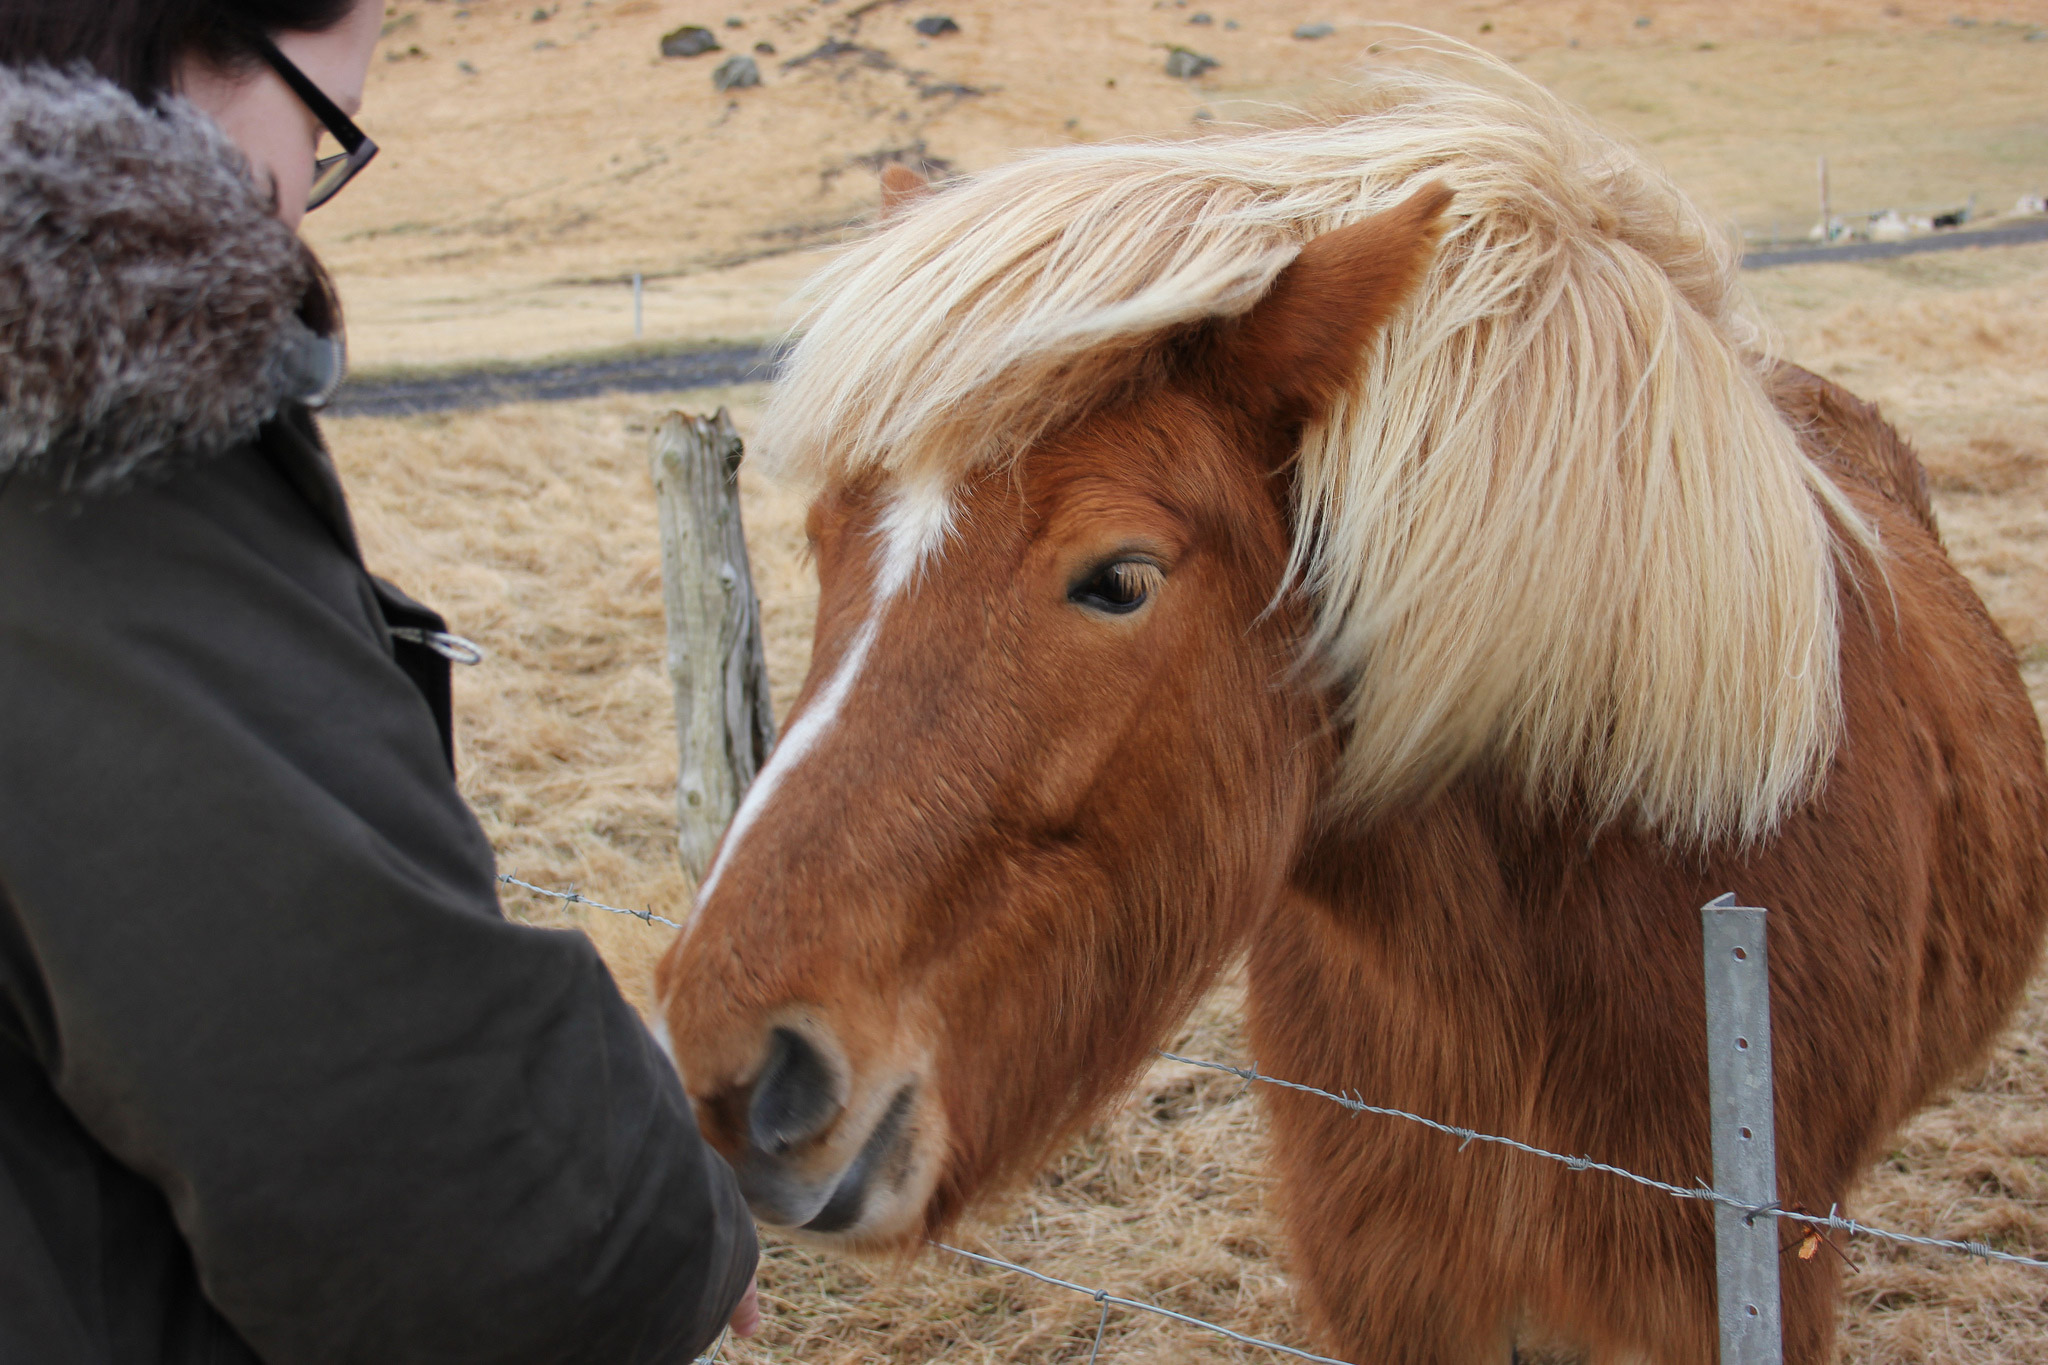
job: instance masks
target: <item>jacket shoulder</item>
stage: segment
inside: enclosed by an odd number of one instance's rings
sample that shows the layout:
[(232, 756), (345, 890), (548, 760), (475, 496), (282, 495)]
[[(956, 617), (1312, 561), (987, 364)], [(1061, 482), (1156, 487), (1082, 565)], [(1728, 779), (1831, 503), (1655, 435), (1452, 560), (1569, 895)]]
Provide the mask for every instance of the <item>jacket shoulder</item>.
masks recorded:
[(147, 108), (110, 82), (82, 73), (0, 67), (0, 475), (39, 470), (86, 490), (110, 487), (250, 440), (286, 399), (304, 390), (309, 327), (299, 314), (309, 298), (326, 300), (325, 284), (307, 247), (271, 213), (240, 153), (207, 115), (180, 99)]

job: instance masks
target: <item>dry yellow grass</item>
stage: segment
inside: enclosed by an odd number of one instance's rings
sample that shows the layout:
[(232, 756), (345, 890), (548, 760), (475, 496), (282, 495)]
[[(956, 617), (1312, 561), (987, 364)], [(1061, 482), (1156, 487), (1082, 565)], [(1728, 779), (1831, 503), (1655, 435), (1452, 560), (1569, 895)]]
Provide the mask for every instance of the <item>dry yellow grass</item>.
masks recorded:
[[(492, 656), (457, 679), (463, 781), (510, 873), (673, 915), (689, 892), (672, 856), (674, 755), (645, 450), (661, 402), (625, 397), (414, 420), (354, 419), (329, 424), (374, 563), (437, 603)], [(1785, 353), (1881, 402), (1926, 454), (1948, 543), (2024, 653), (2037, 702), (2048, 698), (2048, 247), (1780, 271), (1751, 277), (1778, 327)], [(966, 1240), (1015, 1261), (1299, 1345), (1284, 1258), (1262, 1208), (1262, 1123), (1235, 1081), (1160, 1063), (1121, 1109)], [(728, 1351), (738, 1361), (1085, 1360), (1097, 1308), (1072, 1294), (939, 1257), (909, 1267), (862, 1265), (773, 1241), (763, 1275), (772, 1311), (761, 1342)], [(2048, 1254), (2048, 990), (2038, 987), (1985, 1070), (1909, 1127), (1855, 1206), (1870, 1221)], [(1868, 1363), (2048, 1364), (2048, 1274), (1857, 1244), (1842, 1358)], [(801, 505), (750, 480), (744, 490), (778, 709), (785, 710), (806, 666), (815, 585), (801, 550)], [(516, 914), (591, 932), (637, 1001), (668, 930), (512, 894)], [(1221, 1362), (1263, 1357), (1171, 1324), (1113, 1312), (1103, 1357), (1112, 1362)], [(1188, 1027), (1187, 1049), (1242, 1059), (1233, 989), (1224, 989)], [(692, 410), (728, 403), (750, 431), (759, 389), (683, 395)]]
[(1931, 473), (1949, 547), (2023, 655), (2048, 649), (2048, 556), (2043, 556), (2045, 473), (2048, 469), (2048, 246), (1909, 257), (1879, 265), (1845, 265), (1758, 272), (1749, 278), (1778, 328), (1780, 350), (1881, 403), (1914, 437)]

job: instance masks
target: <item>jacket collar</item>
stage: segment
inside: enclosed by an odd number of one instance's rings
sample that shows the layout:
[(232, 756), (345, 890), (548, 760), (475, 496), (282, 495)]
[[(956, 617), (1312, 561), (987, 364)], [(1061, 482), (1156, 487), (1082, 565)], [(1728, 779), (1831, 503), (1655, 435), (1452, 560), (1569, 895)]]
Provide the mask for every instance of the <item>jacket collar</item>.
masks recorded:
[(362, 557), (342, 484), (310, 412), (302, 403), (288, 403), (260, 432), (255, 445), (329, 529), (343, 549), (360, 564)]
[(98, 491), (157, 476), (250, 439), (289, 400), (317, 399), (339, 379), (338, 345), (307, 324), (324, 316), (325, 284), (311, 253), (272, 213), (241, 155), (210, 118), (179, 98), (148, 109), (112, 83), (83, 72), (0, 67), (0, 477), (29, 472), (81, 491)]

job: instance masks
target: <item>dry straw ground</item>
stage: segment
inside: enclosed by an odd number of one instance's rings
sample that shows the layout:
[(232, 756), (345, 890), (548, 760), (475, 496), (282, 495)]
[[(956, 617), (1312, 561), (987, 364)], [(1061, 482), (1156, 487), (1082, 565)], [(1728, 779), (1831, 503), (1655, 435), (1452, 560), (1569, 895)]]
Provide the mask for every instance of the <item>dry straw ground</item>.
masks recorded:
[[(1136, 3), (956, 6), (969, 40), (984, 26), (1013, 45), (917, 53), (949, 79), (1004, 87), (1005, 95), (959, 99), (942, 118), (911, 95), (864, 113), (876, 73), (818, 79), (770, 70), (770, 86), (807, 82), (773, 118), (747, 103), (718, 129), (704, 66), (646, 60), (660, 29), (724, 14), (653, 0), (559, 7), (535, 24), (531, 5), (402, 3), (372, 114), (391, 159), (321, 223), (369, 354), (393, 362), (507, 357), (606, 342), (571, 279), (661, 263), (673, 335), (756, 335), (807, 258), (783, 255), (720, 271), (704, 265), (796, 223), (837, 224), (869, 206), (872, 181), (818, 169), (901, 136), (971, 169), (1078, 119), (1085, 135), (1185, 126), (1193, 104), (1232, 96), (1152, 79), (1166, 36), (1231, 57), (1252, 83), (1303, 88), (1354, 56), (1273, 37), (1311, 14), (1280, 3), (1215, 4), (1216, 26)], [(512, 874), (673, 915), (690, 891), (672, 859), (673, 750), (645, 446), (662, 408), (730, 406), (749, 432), (758, 388), (396, 420), (354, 419), (329, 424), (375, 565), (444, 608), (492, 657), (457, 680), (463, 784)], [(1660, 4), (1650, 30), (1635, 29), (1633, 5), (1504, 3), (1433, 8), (1514, 49), (1537, 72), (1658, 146), (1697, 193), (1756, 222), (1799, 211), (1810, 142), (1795, 123), (1842, 132), (1862, 110), (1895, 160), (1867, 165), (1870, 199), (1941, 198), (2048, 169), (2048, 126), (2040, 112), (2048, 50), (1992, 20), (2039, 21), (2040, 6), (1978, 7), (1978, 29), (1950, 28), (1944, 5)], [(1927, 457), (1947, 542), (2021, 650), (2038, 705), (2048, 692), (2048, 246), (1775, 271), (1751, 276), (1787, 354), (1882, 402)], [(1015, 1261), (1299, 1345), (1285, 1256), (1264, 1214), (1260, 1109), (1234, 1080), (1162, 1063), (1086, 1140), (964, 1238)], [(940, 1257), (909, 1265), (860, 1265), (772, 1241), (763, 1273), (770, 1323), (759, 1343), (727, 1349), (737, 1361), (1083, 1361), (1098, 1319), (1089, 1300)], [(2039, 986), (1984, 1068), (1902, 1133), (1854, 1206), (1869, 1221), (2048, 1255), (2048, 989)], [(2048, 1364), (2048, 1273), (1857, 1244), (1844, 1321), (1845, 1361)], [(803, 677), (815, 594), (795, 500), (748, 479), (744, 490), (779, 710)], [(636, 1001), (669, 931), (511, 894), (515, 914), (592, 933)], [(1218, 1362), (1267, 1358), (1167, 1323), (1115, 1313), (1102, 1352), (1108, 1362)], [(825, 30), (825, 10), (739, 5), (748, 42), (768, 32), (788, 56)], [(1189, 1025), (1180, 1050), (1242, 1059), (1232, 990), (1224, 988)], [(866, 22), (899, 31), (908, 12), (885, 5)], [(655, 170), (610, 162), (635, 146)]]

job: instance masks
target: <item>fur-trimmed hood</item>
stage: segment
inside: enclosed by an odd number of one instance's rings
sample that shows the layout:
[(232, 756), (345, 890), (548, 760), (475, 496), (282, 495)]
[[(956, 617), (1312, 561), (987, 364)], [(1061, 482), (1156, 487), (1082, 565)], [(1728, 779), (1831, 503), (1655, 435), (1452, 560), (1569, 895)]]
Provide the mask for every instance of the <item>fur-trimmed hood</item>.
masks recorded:
[(231, 448), (249, 438), (289, 400), (320, 400), (339, 378), (339, 347), (307, 325), (329, 326), (325, 283), (310, 250), (272, 214), (241, 153), (211, 119), (181, 99), (148, 109), (116, 85), (86, 73), (0, 67), (0, 476), (35, 472), (85, 492), (105, 489)]

